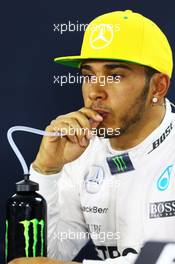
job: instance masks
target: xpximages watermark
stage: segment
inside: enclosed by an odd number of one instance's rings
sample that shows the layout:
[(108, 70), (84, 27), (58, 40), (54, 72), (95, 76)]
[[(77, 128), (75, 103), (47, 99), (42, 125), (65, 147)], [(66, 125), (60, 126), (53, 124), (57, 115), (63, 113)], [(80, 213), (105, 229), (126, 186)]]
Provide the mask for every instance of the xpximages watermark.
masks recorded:
[(120, 133), (120, 128), (109, 128), (111, 127), (106, 128), (102, 127), (98, 128), (90, 128), (92, 129), (84, 128), (74, 128), (70, 126), (68, 128), (64, 127), (63, 128), (59, 128), (53, 127), (54, 131), (60, 133), (60, 137), (63, 137), (67, 135), (74, 136), (88, 136), (89, 138), (93, 136), (98, 136), (102, 138), (104, 138), (112, 136), (120, 136), (121, 132)]
[(69, 21), (62, 23), (54, 23), (53, 26), (53, 31), (58, 33), (61, 35), (62, 35), (66, 32), (85, 32), (86, 30), (91, 32), (93, 33), (96, 31), (104, 32), (102, 33), (104, 34), (110, 31), (117, 32), (120, 30), (120, 24), (116, 23), (117, 24), (94, 24), (90, 26), (87, 26), (90, 24), (86, 23), (80, 23), (79, 21), (73, 22), (69, 20)]
[[(64, 185), (64, 190), (67, 190), (69, 193), (69, 191), (73, 192), (77, 192), (75, 193), (79, 192), (80, 188), (82, 187), (82, 183), (80, 181), (78, 184), (72, 181), (69, 182), (65, 184)], [(109, 178), (106, 182), (105, 180), (105, 184), (106, 188), (108, 188), (112, 190), (113, 189), (119, 188), (120, 186), (120, 180), (113, 177)], [(84, 184), (86, 184), (86, 180), (85, 179)]]
[(110, 240), (116, 240), (120, 238), (120, 233), (118, 232), (103, 232), (105, 231), (97, 232), (74, 232), (70, 230), (63, 232), (54, 232), (53, 237), (54, 241), (56, 239), (60, 241), (69, 240), (87, 240), (92, 239), (97, 240), (100, 242), (104, 242)]
[(57, 75), (59, 76), (54, 75), (53, 78), (53, 84), (57, 84), (62, 87), (67, 84), (81, 84), (86, 83), (91, 84), (95, 84), (99, 83), (100, 86), (104, 86), (108, 84), (109, 85), (114, 83), (116, 84), (120, 83), (121, 77), (122, 76), (115, 74), (117, 75), (102, 76), (104, 75), (98, 76), (100, 77), (93, 75), (92, 76), (86, 75), (88, 76), (81, 75), (78, 73), (75, 75), (74, 75), (69, 72), (68, 75)]

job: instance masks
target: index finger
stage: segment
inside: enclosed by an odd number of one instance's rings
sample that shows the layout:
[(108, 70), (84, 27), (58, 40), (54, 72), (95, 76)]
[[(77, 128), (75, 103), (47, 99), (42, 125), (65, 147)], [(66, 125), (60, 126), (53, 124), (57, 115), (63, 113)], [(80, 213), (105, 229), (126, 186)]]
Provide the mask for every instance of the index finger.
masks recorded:
[(84, 107), (85, 108), (82, 108), (79, 110), (78, 111), (85, 115), (88, 119), (93, 119), (93, 121), (100, 122), (104, 119), (103, 118), (99, 113), (92, 109)]

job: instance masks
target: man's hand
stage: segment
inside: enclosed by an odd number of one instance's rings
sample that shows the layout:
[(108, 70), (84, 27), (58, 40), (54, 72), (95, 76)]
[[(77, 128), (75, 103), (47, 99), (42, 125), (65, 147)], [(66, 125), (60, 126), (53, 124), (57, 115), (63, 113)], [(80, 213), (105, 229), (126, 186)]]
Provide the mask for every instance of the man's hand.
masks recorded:
[(79, 264), (81, 263), (75, 262), (67, 262), (60, 260), (56, 260), (44, 257), (32, 257), (30, 258), (20, 258), (14, 259), (14, 260), (9, 262), (8, 264)]
[[(102, 122), (103, 118), (95, 111), (89, 108), (84, 107), (78, 111), (69, 113), (65, 115), (59, 116), (54, 120), (50, 124), (46, 129), (46, 132), (61, 132), (66, 136), (60, 137), (50, 137), (44, 136), (41, 144), (40, 149), (35, 160), (33, 164), (33, 168), (37, 171), (44, 174), (52, 174), (60, 171), (66, 163), (68, 163), (78, 158), (85, 150), (89, 144), (91, 135), (89, 133), (92, 128), (95, 128)], [(71, 127), (73, 134), (69, 132)]]

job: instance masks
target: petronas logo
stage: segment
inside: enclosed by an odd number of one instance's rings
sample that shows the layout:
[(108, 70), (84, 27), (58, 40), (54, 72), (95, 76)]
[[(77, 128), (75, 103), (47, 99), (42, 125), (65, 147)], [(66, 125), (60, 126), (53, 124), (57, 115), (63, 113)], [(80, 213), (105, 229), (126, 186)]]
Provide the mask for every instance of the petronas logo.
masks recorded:
[(117, 155), (112, 157), (108, 157), (106, 158), (110, 171), (112, 175), (117, 174), (119, 174), (127, 172), (134, 170), (134, 167), (131, 160), (129, 156), (129, 153), (123, 153), (125, 154)]
[(38, 241), (38, 236), (39, 228), (38, 228), (40, 225), (40, 231), (41, 247), (41, 251), (40, 256), (43, 256), (44, 252), (44, 224), (45, 226), (44, 220), (37, 221), (39, 220), (37, 219), (34, 219), (30, 220), (25, 220), (20, 222), (20, 224), (22, 224), (24, 229), (25, 247), (25, 253), (26, 257), (29, 257), (30, 238), (29, 233), (29, 229), (32, 224), (33, 232), (33, 243), (32, 247), (33, 257), (36, 257), (36, 249)]
[(124, 161), (122, 156), (117, 156), (113, 158), (112, 159), (115, 164), (117, 168), (118, 172), (124, 172), (127, 168), (126, 163), (125, 165), (125, 161)]

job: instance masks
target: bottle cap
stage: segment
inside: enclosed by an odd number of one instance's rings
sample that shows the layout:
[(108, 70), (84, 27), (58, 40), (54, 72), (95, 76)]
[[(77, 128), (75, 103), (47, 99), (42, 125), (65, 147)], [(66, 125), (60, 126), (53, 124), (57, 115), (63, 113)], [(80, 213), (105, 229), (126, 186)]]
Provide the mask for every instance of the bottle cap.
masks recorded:
[(30, 174), (24, 174), (24, 180), (21, 181), (16, 183), (16, 191), (19, 192), (25, 192), (38, 191), (39, 189), (39, 184), (30, 180), (29, 179)]

